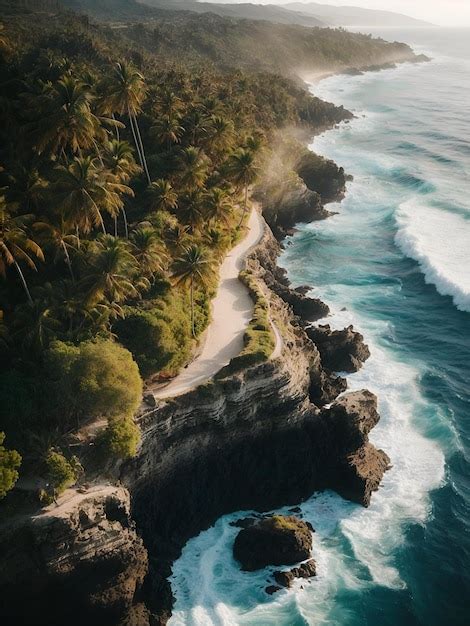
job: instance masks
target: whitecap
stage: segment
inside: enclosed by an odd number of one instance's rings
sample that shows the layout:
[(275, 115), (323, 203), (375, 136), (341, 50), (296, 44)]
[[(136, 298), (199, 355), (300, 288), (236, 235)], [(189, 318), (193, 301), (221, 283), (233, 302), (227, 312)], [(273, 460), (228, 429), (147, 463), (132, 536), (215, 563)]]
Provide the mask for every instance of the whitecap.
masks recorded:
[(452, 297), (455, 305), (458, 309), (470, 312), (470, 221), (460, 215), (425, 205), (416, 198), (401, 204), (396, 214), (397, 230), (395, 241), (405, 255), (417, 261), (425, 277), (426, 283), (434, 285), (440, 294)]

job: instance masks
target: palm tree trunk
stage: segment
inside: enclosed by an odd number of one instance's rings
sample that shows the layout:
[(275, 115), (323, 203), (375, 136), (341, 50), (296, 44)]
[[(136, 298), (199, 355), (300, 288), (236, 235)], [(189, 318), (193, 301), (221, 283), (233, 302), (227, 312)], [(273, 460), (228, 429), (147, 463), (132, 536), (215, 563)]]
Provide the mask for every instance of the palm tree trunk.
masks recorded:
[(144, 169), (144, 166), (142, 156), (140, 150), (139, 144), (137, 138), (136, 133), (133, 122), (133, 119), (129, 111), (129, 120), (134, 141), (136, 148), (139, 161), (141, 165), (142, 169)]
[(68, 252), (67, 247), (64, 241), (61, 242), (61, 243), (69, 270), (71, 277), (73, 283), (75, 283), (75, 279), (72, 268), (71, 260)]
[(248, 186), (248, 184), (245, 184), (244, 203), (243, 211), (238, 225), (237, 228), (240, 228), (246, 213), (247, 207)]
[(134, 121), (140, 145), (143, 161), (145, 170), (147, 177), (149, 186), (151, 184), (151, 180), (148, 169), (145, 154), (142, 140), (140, 132), (140, 130), (136, 116), (134, 116)]
[(192, 334), (195, 339), (196, 337), (195, 327), (194, 310), (194, 279), (195, 278), (191, 277), (190, 288), (190, 294), (191, 314), (191, 318)]
[(124, 220), (125, 230), (125, 236), (127, 240), (129, 236), (128, 228), (128, 224), (126, 212), (124, 208), (124, 207), (121, 208)]
[(117, 216), (114, 216), (114, 237), (117, 237), (118, 235), (118, 227)]
[[(116, 137), (117, 141), (120, 141), (120, 137), (119, 128), (116, 124), (115, 129), (116, 133)], [(112, 118), (115, 122), (116, 120), (114, 113), (111, 113)]]
[(95, 150), (100, 162), (101, 166), (104, 167), (104, 164), (103, 159), (100, 152), (99, 147), (96, 141), (93, 138), (93, 143)]
[(24, 276), (22, 271), (19, 265), (15, 260), (14, 264), (20, 277), (22, 284), (27, 296), (28, 300), (30, 304), (34, 304), (29, 290)]

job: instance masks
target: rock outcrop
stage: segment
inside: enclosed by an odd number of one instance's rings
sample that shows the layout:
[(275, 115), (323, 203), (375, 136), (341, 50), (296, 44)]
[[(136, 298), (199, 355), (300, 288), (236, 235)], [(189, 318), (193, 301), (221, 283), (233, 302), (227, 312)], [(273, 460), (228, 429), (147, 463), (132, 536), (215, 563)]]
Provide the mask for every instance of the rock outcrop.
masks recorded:
[(316, 576), (316, 564), (313, 558), (299, 566), (287, 571), (278, 571), (274, 572), (273, 577), (278, 585), (289, 588), (296, 578), (307, 579)]
[(66, 624), (70, 626), (88, 624), (114, 625), (123, 620), (131, 620), (137, 613), (146, 614), (145, 606), (139, 604), (139, 593), (147, 572), (147, 552), (130, 516), (129, 492), (122, 487), (103, 486), (86, 493), (74, 493), (58, 506), (52, 505), (41, 515), (22, 518), (0, 531), (0, 549), (2, 556), (0, 572), (0, 611), (3, 626)]
[(314, 342), (320, 353), (323, 366), (330, 371), (341, 372), (354, 372), (358, 371), (369, 357), (370, 353), (368, 346), (365, 344), (363, 336), (351, 326), (341, 330), (331, 330), (330, 325), (321, 325), (317, 327), (311, 326), (306, 329), (308, 337)]
[(377, 411), (377, 397), (369, 391), (363, 390), (344, 395), (328, 409), (323, 409), (323, 415), (332, 439), (333, 452), (340, 461), (336, 466), (332, 476), (334, 488), (346, 498), (357, 502), (365, 506), (369, 506), (372, 493), (378, 489), (384, 473), (390, 466), (390, 459), (384, 451), (376, 449), (368, 440), (369, 431), (378, 423), (380, 417)]
[(291, 565), (307, 559), (310, 555), (312, 547), (312, 538), (311, 529), (308, 524), (294, 516), (285, 516), (277, 515), (262, 519), (239, 532), (235, 540), (233, 550), (234, 556), (240, 563), (243, 570), (250, 571), (261, 569), (269, 565)]

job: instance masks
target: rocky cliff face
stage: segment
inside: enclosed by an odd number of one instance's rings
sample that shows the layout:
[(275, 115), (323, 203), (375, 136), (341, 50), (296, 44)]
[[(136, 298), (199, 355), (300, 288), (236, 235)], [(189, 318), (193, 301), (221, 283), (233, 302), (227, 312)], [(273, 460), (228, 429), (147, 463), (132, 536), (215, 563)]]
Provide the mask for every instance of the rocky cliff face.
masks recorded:
[(127, 490), (119, 487), (103, 486), (88, 493), (71, 492), (71, 497), (58, 507), (53, 505), (41, 515), (16, 519), (0, 532), (0, 552), (2, 556), (0, 568), (0, 615), (5, 626), (22, 624), (38, 626), (56, 624), (78, 625), (89, 624), (117, 624), (123, 615), (136, 616), (147, 611), (138, 601), (139, 592), (147, 572), (147, 552), (130, 516), (130, 498)]
[(138, 457), (124, 468), (121, 478), (132, 494), (134, 518), (149, 553), (150, 571), (146, 585), (146, 600), (149, 611), (163, 623), (171, 612), (172, 598), (167, 579), (171, 566), (187, 539), (209, 526), (222, 514), (241, 509), (269, 510), (281, 505), (297, 503), (319, 489), (335, 488), (347, 497), (367, 506), (388, 464), (388, 457), (368, 443), (368, 432), (378, 420), (375, 397), (367, 392), (357, 392), (325, 409), (321, 408), (345, 389), (346, 383), (323, 368), (320, 353), (303, 328), (303, 323), (286, 303), (293, 294), (275, 263), (279, 247), (268, 228), (264, 238), (247, 260), (247, 266), (257, 278), (269, 298), (272, 318), (283, 337), (283, 347), (279, 357), (225, 378), (219, 378), (183, 396), (161, 403), (142, 414), (139, 421), (143, 434), (142, 446)]

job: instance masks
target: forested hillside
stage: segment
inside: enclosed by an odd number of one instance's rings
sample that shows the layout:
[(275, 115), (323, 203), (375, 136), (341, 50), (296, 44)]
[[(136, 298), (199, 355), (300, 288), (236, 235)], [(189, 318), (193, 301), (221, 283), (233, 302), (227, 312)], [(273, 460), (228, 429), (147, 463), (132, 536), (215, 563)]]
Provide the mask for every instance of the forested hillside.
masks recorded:
[[(13, 487), (19, 475), (42, 476), (46, 485), (40, 497), (46, 502), (77, 479), (87, 462), (97, 468), (118, 457), (133, 456), (140, 436), (132, 418), (141, 400), (143, 379), (152, 376), (164, 381), (186, 363), (209, 319), (210, 300), (216, 286), (218, 264), (242, 233), (247, 210), (246, 191), (262, 174), (273, 136), (287, 126), (319, 127), (344, 119), (345, 111), (316, 99), (289, 80), (270, 74), (174, 63), (171, 55), (156, 54), (122, 36), (119, 30), (97, 27), (81, 16), (33, 14), (6, 18), (0, 32), (0, 213), (0, 431), (7, 436), (0, 448), (0, 497)], [(73, 449), (88, 427), (102, 424), (88, 458), (74, 458)]]

